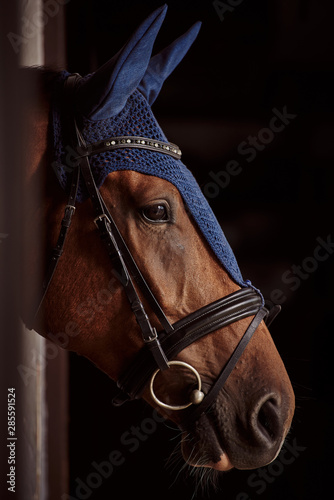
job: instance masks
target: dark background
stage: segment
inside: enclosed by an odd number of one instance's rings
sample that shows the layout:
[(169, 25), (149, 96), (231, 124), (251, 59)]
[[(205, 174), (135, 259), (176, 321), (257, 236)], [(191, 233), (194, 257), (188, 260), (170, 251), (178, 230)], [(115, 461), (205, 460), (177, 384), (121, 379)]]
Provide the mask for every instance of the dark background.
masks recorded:
[[(236, 255), (244, 277), (251, 279), (268, 298), (276, 288), (284, 309), (272, 327), (272, 334), (289, 372), (296, 393), (297, 409), (288, 442), (299, 448), (287, 465), (279, 457), (276, 465), (263, 469), (261, 483), (255, 471), (233, 471), (219, 476), (216, 492), (203, 478), (204, 491), (198, 488), (197, 498), (305, 500), (325, 497), (332, 488), (333, 413), (332, 366), (333, 340), (331, 279), (333, 275), (333, 254), (322, 262), (311, 261), (320, 236), (325, 241), (332, 234), (333, 163), (333, 62), (334, 56), (333, 7), (328, 0), (245, 0), (223, 13), (223, 1), (216, 11), (217, 1), (168, 1), (169, 11), (156, 44), (157, 52), (199, 20), (204, 22), (199, 37), (185, 59), (167, 81), (153, 110), (168, 138), (182, 148), (184, 161), (193, 172), (204, 189), (211, 180), (209, 173), (224, 171), (228, 160), (237, 160), (243, 169), (210, 202)], [(95, 470), (92, 463), (106, 461), (112, 450), (118, 450), (126, 459), (87, 498), (102, 500), (114, 498), (177, 499), (191, 500), (200, 478), (184, 467), (174, 451), (179, 440), (178, 432), (169, 425), (160, 424), (155, 431), (152, 421), (152, 410), (139, 402), (117, 409), (111, 406), (114, 384), (85, 360), (73, 354), (71, 358), (70, 417), (70, 437), (71, 495), (76, 498), (77, 477), (87, 484), (87, 478)], [(68, 69), (83, 74), (93, 71), (118, 51), (138, 24), (153, 10), (161, 5), (160, 1), (71, 0), (67, 6)], [(283, 110), (298, 116), (249, 162), (238, 151), (239, 144), (269, 124), (274, 109)], [(136, 426), (143, 426), (136, 451), (121, 442), (121, 436)], [(281, 277), (295, 265), (304, 267), (303, 275), (295, 288)]]

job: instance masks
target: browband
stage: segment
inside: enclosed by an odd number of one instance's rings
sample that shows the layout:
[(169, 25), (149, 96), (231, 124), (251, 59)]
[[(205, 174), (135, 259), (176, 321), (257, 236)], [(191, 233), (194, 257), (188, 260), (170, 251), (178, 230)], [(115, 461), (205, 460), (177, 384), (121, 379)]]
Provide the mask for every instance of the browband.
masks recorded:
[[(128, 148), (145, 149), (169, 155), (178, 160), (181, 159), (182, 153), (179, 147), (175, 144), (141, 136), (121, 136), (119, 137), (113, 137), (91, 144), (86, 145), (81, 155), (76, 158), (78, 159), (87, 156), (95, 155), (103, 152), (117, 150), (117, 149)], [(80, 153), (80, 148), (77, 149)]]

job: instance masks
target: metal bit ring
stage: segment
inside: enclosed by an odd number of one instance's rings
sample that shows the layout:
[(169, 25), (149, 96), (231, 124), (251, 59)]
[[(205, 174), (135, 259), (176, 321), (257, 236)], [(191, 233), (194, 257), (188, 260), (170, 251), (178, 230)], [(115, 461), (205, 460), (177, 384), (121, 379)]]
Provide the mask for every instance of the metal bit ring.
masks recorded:
[(154, 392), (153, 386), (156, 375), (159, 373), (160, 369), (157, 369), (153, 374), (151, 378), (150, 385), (150, 393), (155, 403), (165, 409), (176, 411), (177, 410), (182, 410), (187, 408), (193, 404), (198, 404), (204, 399), (204, 394), (201, 390), (201, 380), (200, 376), (198, 372), (194, 367), (187, 363), (182, 361), (169, 361), (167, 365), (176, 365), (183, 366), (187, 368), (194, 373), (197, 379), (197, 383), (198, 385), (197, 389), (193, 390), (191, 394), (191, 401), (184, 405), (170, 405), (163, 402), (158, 399)]

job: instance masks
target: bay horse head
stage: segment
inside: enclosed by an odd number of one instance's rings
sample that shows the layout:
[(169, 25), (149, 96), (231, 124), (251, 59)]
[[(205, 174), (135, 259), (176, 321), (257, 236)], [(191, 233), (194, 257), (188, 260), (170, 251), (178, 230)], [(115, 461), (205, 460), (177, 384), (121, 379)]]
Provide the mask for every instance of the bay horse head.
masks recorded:
[[(162, 6), (144, 21), (121, 51), (96, 72), (83, 78), (64, 72), (56, 73), (50, 95), (31, 116), (32, 135), (36, 141), (29, 146), (31, 159), (28, 181), (33, 183), (36, 172), (45, 165), (45, 197), (35, 211), (34, 224), (45, 227), (46, 252), (48, 256), (43, 290), (38, 302), (38, 313), (27, 323), (45, 337), (86, 357), (118, 383), (119, 391), (114, 404), (141, 397), (183, 430), (183, 456), (192, 465), (210, 467), (219, 470), (256, 468), (269, 463), (277, 456), (289, 429), (294, 411), (294, 396), (288, 376), (266, 326), (274, 314), (266, 309), (262, 295), (249, 281), (243, 279), (230, 246), (194, 178), (182, 162), (180, 148), (168, 141), (150, 109), (164, 81), (185, 55), (198, 33), (198, 24), (157, 55), (151, 57), (153, 45), (167, 10)], [(35, 254), (30, 252), (28, 273), (36, 270)], [(46, 160), (52, 156), (52, 169)]]

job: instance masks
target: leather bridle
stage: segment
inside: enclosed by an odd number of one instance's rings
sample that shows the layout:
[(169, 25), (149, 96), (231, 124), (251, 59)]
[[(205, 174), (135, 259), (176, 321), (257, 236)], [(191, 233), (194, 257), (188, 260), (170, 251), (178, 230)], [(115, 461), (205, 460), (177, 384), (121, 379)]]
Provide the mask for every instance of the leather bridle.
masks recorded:
[[(144, 345), (132, 363), (116, 382), (120, 391), (113, 401), (116, 406), (127, 400), (139, 398), (150, 381), (150, 393), (157, 405), (172, 410), (182, 410), (193, 404), (192, 411), (188, 410), (187, 414), (181, 425), (185, 426), (194, 421), (211, 407), (262, 320), (269, 324), (279, 311), (281, 306), (275, 306), (270, 312), (265, 308), (261, 294), (251, 287), (243, 288), (200, 309), (172, 324), (169, 321), (134, 260), (95, 183), (89, 160), (89, 156), (110, 150), (110, 145), (121, 147), (136, 147), (136, 141), (140, 141), (140, 146), (149, 149), (157, 149), (165, 154), (180, 155), (179, 149), (173, 143), (163, 143), (150, 138), (134, 137), (110, 138), (106, 141), (87, 146), (76, 122), (73, 107), (73, 93), (78, 82), (82, 78), (78, 75), (70, 75), (65, 83), (66, 101), (68, 108), (70, 129), (70, 141), (74, 150), (78, 152), (73, 171), (73, 175), (68, 202), (66, 206), (57, 243), (53, 251), (43, 284), (41, 295), (35, 318), (40, 308), (50, 284), (60, 258), (75, 209), (75, 204), (80, 178), (83, 179), (93, 206), (95, 224), (112, 263), (112, 271), (121, 284), (126, 295), (141, 332)], [(206, 335), (242, 319), (254, 316), (244, 334), (215, 382), (206, 395), (202, 392), (200, 375), (195, 368), (181, 361), (171, 361), (174, 357), (189, 345)], [(190, 394), (190, 401), (180, 406), (167, 405), (158, 399), (154, 392), (154, 381), (158, 372), (167, 370), (174, 364), (182, 366), (195, 374), (198, 385)], [(152, 325), (137, 288), (160, 323), (161, 327), (158, 332)]]

